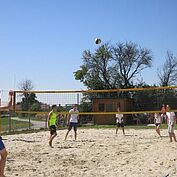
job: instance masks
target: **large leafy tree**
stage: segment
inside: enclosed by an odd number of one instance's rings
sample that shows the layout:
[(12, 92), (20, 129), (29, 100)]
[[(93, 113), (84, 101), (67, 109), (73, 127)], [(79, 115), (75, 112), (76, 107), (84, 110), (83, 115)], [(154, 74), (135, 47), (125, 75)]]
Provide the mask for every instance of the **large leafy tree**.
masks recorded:
[(147, 49), (139, 47), (139, 46), (131, 42), (125, 43), (119, 43), (113, 46), (108, 43), (102, 45), (96, 49), (94, 53), (89, 50), (83, 51), (83, 63), (80, 67), (74, 74), (76, 80), (80, 80), (89, 89), (107, 89), (124, 88), (133, 87), (133, 78), (136, 78), (140, 72), (146, 68), (151, 67), (152, 61), (151, 51)]
[(131, 42), (123, 44), (124, 43), (120, 43), (118, 44), (114, 47), (113, 48), (113, 59), (115, 62), (114, 68), (116, 73), (116, 70), (119, 75), (116, 76), (118, 80), (119, 78), (118, 76), (120, 76), (121, 80), (121, 85), (124, 89), (125, 88), (133, 86), (133, 78), (137, 77), (138, 73), (139, 75), (141, 71), (149, 67), (151, 67), (152, 62), (152, 58), (151, 51), (147, 49), (139, 47), (135, 44)]
[(105, 44), (101, 46), (94, 52), (96, 53), (91, 53), (91, 51), (87, 50), (83, 52), (83, 65), (80, 66), (80, 70), (78, 70), (73, 74), (75, 74), (75, 78), (76, 80), (80, 80), (86, 86), (90, 89), (101, 89), (114, 88), (113, 85), (114, 85), (110, 79), (112, 70), (111, 69), (112, 54), (112, 50), (111, 47), (107, 44)]

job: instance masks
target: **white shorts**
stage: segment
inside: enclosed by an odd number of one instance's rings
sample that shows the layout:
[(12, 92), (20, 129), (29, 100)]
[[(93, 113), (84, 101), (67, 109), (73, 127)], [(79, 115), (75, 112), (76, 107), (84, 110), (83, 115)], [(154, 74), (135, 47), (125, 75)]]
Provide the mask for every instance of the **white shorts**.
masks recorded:
[(168, 125), (168, 133), (174, 133), (174, 126), (170, 125)]

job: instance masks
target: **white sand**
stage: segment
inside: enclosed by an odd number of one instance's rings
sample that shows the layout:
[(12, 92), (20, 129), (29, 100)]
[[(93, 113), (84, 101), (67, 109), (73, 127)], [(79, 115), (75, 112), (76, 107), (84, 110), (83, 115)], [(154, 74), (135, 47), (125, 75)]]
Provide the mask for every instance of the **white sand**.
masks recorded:
[[(59, 130), (58, 135), (54, 141), (54, 148), (50, 148), (48, 145), (49, 132), (42, 132), (30, 134), (15, 135), (3, 136), (8, 139), (4, 141), (9, 153), (6, 168), (6, 177), (12, 177), (18, 176), (21, 177), (100, 177), (162, 177), (166, 174), (171, 171), (170, 177), (177, 177), (177, 172), (175, 175), (175, 167), (177, 164), (177, 142), (169, 143), (169, 137), (158, 138), (154, 130), (126, 130), (127, 136), (123, 136), (121, 130), (116, 138), (114, 129), (78, 129), (78, 141), (73, 141), (73, 130), (70, 134), (67, 141), (63, 141), (66, 131), (67, 130)], [(167, 136), (167, 131), (163, 129), (162, 134)]]

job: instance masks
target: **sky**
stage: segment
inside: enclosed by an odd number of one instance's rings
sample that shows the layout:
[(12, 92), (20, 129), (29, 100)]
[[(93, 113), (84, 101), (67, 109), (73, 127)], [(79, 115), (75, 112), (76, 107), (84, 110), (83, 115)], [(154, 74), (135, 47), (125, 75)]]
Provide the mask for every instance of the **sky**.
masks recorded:
[(124, 42), (131, 41), (152, 51), (153, 59), (152, 68), (144, 70), (140, 77), (143, 77), (144, 81), (149, 84), (158, 83), (157, 72), (157, 68), (160, 68), (164, 63), (167, 50), (171, 51), (177, 56), (177, 1), (175, 0), (0, 0), (0, 90), (10, 90), (8, 89), (18, 90), (19, 83), (26, 79), (30, 79), (33, 82), (35, 90), (80, 90), (85, 88), (82, 83), (74, 79), (73, 72), (79, 69), (82, 64), (82, 54), (84, 50), (91, 50), (93, 53), (98, 46), (94, 42), (94, 38), (99, 37), (104, 42), (109, 42), (113, 44), (120, 42)]

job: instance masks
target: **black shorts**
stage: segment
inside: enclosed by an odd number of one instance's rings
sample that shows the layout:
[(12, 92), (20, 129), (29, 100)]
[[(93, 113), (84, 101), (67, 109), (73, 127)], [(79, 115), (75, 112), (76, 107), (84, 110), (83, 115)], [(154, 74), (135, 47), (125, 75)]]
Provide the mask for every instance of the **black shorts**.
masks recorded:
[(117, 125), (117, 127), (124, 127), (124, 123), (123, 122), (121, 123), (118, 122)]
[(71, 122), (70, 121), (68, 128), (68, 130), (71, 130), (73, 126), (75, 132), (76, 130), (77, 132), (77, 123)]
[(155, 123), (156, 126), (160, 126), (160, 123)]
[(52, 125), (49, 127), (50, 131), (51, 136), (52, 135), (56, 133), (56, 126), (54, 125)]

